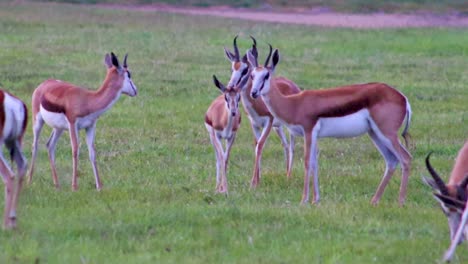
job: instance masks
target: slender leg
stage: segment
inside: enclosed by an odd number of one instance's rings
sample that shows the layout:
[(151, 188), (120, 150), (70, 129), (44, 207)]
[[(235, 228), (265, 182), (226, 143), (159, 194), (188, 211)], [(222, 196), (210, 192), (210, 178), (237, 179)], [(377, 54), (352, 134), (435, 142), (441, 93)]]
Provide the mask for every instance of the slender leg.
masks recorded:
[(38, 143), (40, 136), (41, 131), (44, 124), (44, 122), (39, 112), (36, 116), (35, 122), (33, 128), (33, 140), (32, 153), (31, 164), (29, 172), (28, 180), (28, 184), (31, 184), (34, 170), (35, 162), (37, 154), (38, 147)]
[(317, 204), (319, 203), (320, 199), (319, 185), (318, 168), (318, 149), (317, 145), (318, 143), (317, 136), (318, 132), (314, 129), (312, 132), (311, 144), (310, 151), (309, 176), (308, 176), (310, 179), (310, 174), (312, 171), (313, 175), (313, 179), (314, 195), (312, 203)]
[(3, 227), (4, 229), (8, 229), (12, 227), (9, 220), (10, 219), (12, 204), (14, 181), (14, 175), (12, 171), (6, 162), (3, 156), (2, 152), (0, 152), (0, 173), (2, 177), (2, 179), (5, 185), (5, 203), (4, 212)]
[(402, 178), (400, 188), (399, 200), (399, 204), (402, 205), (405, 203), (407, 191), (407, 186), (410, 172), (412, 157), (411, 155), (403, 145), (398, 141), (399, 148), (400, 152), (400, 157), (402, 158), (401, 162), (402, 166)]
[(224, 171), (224, 167), (225, 163), (223, 161), (223, 156), (222, 145), (219, 139), (216, 135), (216, 133), (214, 129), (210, 126), (206, 124), (205, 125), (206, 127), (210, 136), (210, 140), (213, 146), (215, 152), (216, 162), (216, 192), (222, 192), (222, 186), (221, 181), (223, 176), (222, 175), (222, 171)]
[(381, 154), (384, 159), (386, 164), (386, 168), (382, 179), (376, 192), (371, 201), (372, 204), (375, 205), (378, 203), (384, 191), (386, 186), (391, 178), (399, 162), (398, 158), (386, 147), (384, 143), (376, 134), (372, 129), (369, 134), (374, 144)]
[(455, 252), (456, 248), (460, 241), (468, 219), (468, 203), (466, 203), (461, 219), (461, 221), (459, 225), (456, 233), (455, 236), (451, 242), (451, 244), (449, 248), (444, 255), (444, 262), (449, 262)]
[(96, 188), (97, 190), (101, 190), (102, 186), (99, 176), (99, 175), (96, 163), (94, 140), (95, 140), (95, 135), (96, 123), (94, 123), (94, 124), (87, 128), (86, 131), (86, 141), (88, 149), (90, 162), (93, 168), (93, 172), (95, 177)]
[(260, 176), (261, 164), (262, 154), (265, 142), (269, 135), (271, 131), (272, 125), (272, 119), (270, 118), (267, 122), (267, 123), (263, 128), (263, 130), (259, 138), (258, 138), (255, 150), (255, 156), (254, 173), (251, 182), (251, 188), (256, 188), (260, 180)]
[(78, 165), (79, 149), (79, 145), (78, 130), (77, 125), (75, 121), (69, 121), (69, 128), (71, 144), (72, 149), (73, 165), (72, 187), (72, 190), (75, 191), (78, 189), (77, 179), (78, 175)]
[(289, 161), (287, 169), (288, 170), (287, 175), (288, 179), (292, 178), (291, 177), (293, 162), (294, 153), (295, 147), (295, 137), (291, 132), (289, 136), (290, 137), (289, 146)]
[(223, 156), (224, 160), (224, 170), (223, 177), (224, 175), (223, 182), (224, 186), (223, 189), (226, 193), (228, 192), (227, 179), (227, 171), (228, 163), (232, 146), (234, 142), (236, 137), (236, 133), (234, 131), (231, 137), (227, 139), (225, 152)]
[(311, 131), (307, 131), (309, 132), (305, 132), (304, 139), (304, 172), (305, 170), (304, 179), (304, 186), (301, 204), (305, 204), (309, 201), (310, 175), (310, 169), (309, 162), (310, 164), (311, 144), (311, 140), (312, 134), (311, 136)]
[(214, 130), (213, 131), (213, 140), (214, 144), (213, 145), (215, 149), (217, 156), (217, 168), (219, 168), (219, 171), (217, 171), (217, 192), (221, 193), (225, 193), (227, 190), (224, 189), (225, 183), (224, 185), (225, 173), (225, 168), (224, 153), (221, 140), (216, 134)]
[(290, 147), (286, 138), (286, 136), (283, 130), (282, 126), (278, 126), (280, 127), (273, 127), (274, 130), (280, 138), (284, 153), (284, 159), (286, 164), (286, 168), (288, 180), (290, 177), (290, 172), (289, 168), (290, 160), (290, 153), (288, 149), (290, 148)]
[(16, 162), (18, 171), (18, 184), (13, 196), (12, 201), (12, 206), (9, 217), (10, 219), (10, 223), (11, 227), (16, 227), (16, 213), (18, 202), (18, 198), (20, 193), (22, 189), (23, 182), (25, 173), (26, 173), (27, 165), (26, 159), (21, 149), (21, 144), (18, 140), (14, 142), (13, 156), (13, 160)]
[(58, 129), (54, 128), (52, 132), (46, 145), (48, 152), (50, 167), (52, 172), (52, 176), (54, 184), (54, 186), (58, 189), (60, 186), (58, 179), (55, 162), (55, 153), (56, 145), (59, 139), (63, 132), (63, 130), (62, 129)]

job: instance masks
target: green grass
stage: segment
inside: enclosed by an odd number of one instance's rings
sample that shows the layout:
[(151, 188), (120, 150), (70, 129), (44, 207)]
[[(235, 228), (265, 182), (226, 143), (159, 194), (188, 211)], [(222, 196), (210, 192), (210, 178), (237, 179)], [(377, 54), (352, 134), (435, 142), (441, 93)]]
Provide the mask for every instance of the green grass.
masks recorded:
[[(107, 10), (92, 7), (57, 4), (0, 4), (0, 86), (16, 94), (29, 105), (32, 92), (39, 83), (48, 78), (60, 79), (96, 89), (105, 76), (104, 54), (112, 50), (122, 57), (125, 52), (129, 52), (129, 63), (140, 94), (135, 98), (122, 97), (98, 123), (96, 146), (104, 191), (96, 192), (83, 135), (80, 162), (79, 192), (71, 192), (71, 152), (67, 133), (60, 140), (57, 151), (57, 164), (62, 189), (53, 189), (45, 145), (50, 129), (44, 129), (34, 182), (25, 188), (20, 200), (18, 231), (0, 231), (0, 263), (344, 263), (437, 263), (450, 242), (446, 220), (427, 187), (422, 184), (420, 176), (426, 173), (423, 163), (424, 156), (433, 149), (433, 165), (447, 178), (457, 152), (466, 138), (468, 111), (466, 106), (468, 75), (468, 29), (418, 29), (352, 30), (272, 24), (206, 17), (186, 17), (181, 15)], [(230, 47), (235, 34), (240, 34), (239, 44), (243, 52), (250, 46), (248, 35), (255, 35), (259, 43), (260, 56), (264, 58), (268, 41), (281, 50), (281, 60), (276, 73), (294, 80), (303, 90), (372, 81), (386, 82), (400, 89), (410, 100), (413, 110), (412, 136), (415, 147), (411, 151), (414, 157), (407, 204), (401, 209), (398, 205), (399, 171), (392, 179), (379, 205), (373, 208), (369, 203), (384, 170), (384, 162), (368, 138), (320, 140), (320, 174), (322, 200), (319, 206), (300, 206), (303, 173), (301, 140), (297, 143), (293, 179), (287, 181), (278, 137), (273, 134), (264, 150), (262, 182), (256, 191), (249, 190), (249, 183), (253, 167), (253, 140), (246, 115), (233, 148), (228, 176), (230, 196), (215, 195), (215, 159), (203, 121), (204, 112), (219, 92), (210, 81), (213, 73), (226, 83), (230, 73), (222, 47)], [(459, 247), (454, 263), (468, 262), (465, 244)], [(29, 126), (24, 145), (25, 152), (30, 158), (32, 134)]]

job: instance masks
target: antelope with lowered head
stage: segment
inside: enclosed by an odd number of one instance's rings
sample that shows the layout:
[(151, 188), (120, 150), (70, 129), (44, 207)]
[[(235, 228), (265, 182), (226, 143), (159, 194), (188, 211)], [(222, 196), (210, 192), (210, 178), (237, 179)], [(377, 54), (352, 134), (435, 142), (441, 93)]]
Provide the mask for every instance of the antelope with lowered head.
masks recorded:
[[(228, 191), (227, 179), (226, 175), (228, 162), (232, 145), (235, 139), (237, 131), (240, 125), (241, 119), (241, 115), (238, 108), (240, 97), (240, 88), (248, 80), (248, 76), (244, 77), (238, 86), (231, 88), (226, 88), (213, 74), (213, 80), (215, 85), (222, 93), (222, 95), (218, 96), (210, 105), (205, 115), (205, 126), (210, 136), (210, 140), (215, 150), (216, 164), (216, 191), (219, 193), (227, 193)], [(225, 151), (223, 148), (223, 144), (222, 140), (225, 140), (226, 144)]]
[(39, 137), (44, 123), (50, 126), (53, 130), (47, 144), (49, 160), (54, 184), (57, 189), (59, 186), (55, 163), (55, 149), (57, 141), (65, 130), (69, 130), (72, 150), (73, 162), (73, 168), (72, 189), (77, 190), (79, 139), (78, 132), (82, 129), (86, 129), (86, 141), (89, 152), (89, 158), (92, 165), (93, 171), (95, 177), (96, 189), (100, 190), (102, 187), (96, 163), (96, 157), (94, 144), (96, 125), (98, 118), (113, 106), (122, 93), (132, 97), (137, 95), (137, 89), (131, 78), (131, 74), (127, 65), (127, 54), (125, 57), (121, 66), (116, 55), (111, 52), (111, 54), (106, 54), (104, 62), (107, 68), (107, 74), (100, 88), (96, 91), (89, 90), (63, 81), (49, 79), (40, 84), (34, 91), (32, 98), (33, 136), (34, 136), (32, 154), (31, 165), (29, 173), (29, 183), (31, 182), (37, 153)]
[(2, 150), (0, 153), (0, 171), (5, 187), (5, 201), (3, 227), (5, 229), (16, 228), (16, 212), (19, 194), (21, 190), (24, 176), (26, 172), (26, 160), (22, 151), (22, 141), (27, 125), (27, 107), (20, 99), (3, 90), (0, 90), (0, 101), (1, 105), (0, 116), (0, 146), (5, 145), (12, 161), (16, 162), (18, 182), (15, 190), (15, 174), (4, 158)]
[(432, 178), (423, 177), (423, 181), (428, 185), (434, 189), (434, 198), (439, 201), (442, 209), (447, 218), (450, 232), (451, 245), (444, 255), (444, 261), (450, 261), (458, 244), (459, 244), (468, 238), (468, 229), (466, 225), (468, 217), (468, 211), (466, 206), (468, 195), (467, 189), (468, 183), (468, 140), (459, 152), (454, 165), (447, 184), (446, 185), (439, 175), (432, 166), (429, 161), (432, 152), (427, 155), (426, 160), (426, 166)]
[[(284, 159), (286, 163), (287, 177), (290, 178), (292, 167), (295, 142), (295, 137), (291, 133), (289, 143), (286, 137), (282, 125), (269, 111), (262, 99), (254, 100), (250, 95), (252, 87), (252, 82), (250, 81), (241, 87), (241, 98), (243, 106), (248, 116), (255, 139), (255, 161), (253, 174), (251, 182), (251, 187), (255, 188), (258, 184), (260, 180), (261, 159), (264, 146), (272, 128), (280, 138), (284, 153)], [(251, 67), (247, 60), (247, 54), (240, 58), (239, 50), (236, 43), (237, 35), (233, 40), (234, 54), (225, 48), (226, 57), (231, 61), (231, 77), (227, 87), (233, 87), (238, 85), (244, 76), (249, 76), (251, 72)], [(280, 92), (286, 95), (295, 94), (300, 92), (300, 88), (293, 82), (283, 77), (275, 77), (272, 81), (280, 83)], [(253, 45), (256, 51), (256, 39), (250, 36), (253, 41)], [(270, 57), (267, 57), (265, 64), (268, 64)]]
[(377, 148), (385, 159), (386, 165), (385, 173), (377, 190), (371, 201), (373, 205), (378, 203), (385, 188), (399, 163), (402, 167), (402, 176), (399, 199), (400, 206), (405, 202), (408, 178), (410, 171), (411, 155), (401, 143), (398, 137), (398, 131), (406, 119), (405, 126), (402, 135), (407, 144), (407, 135), (411, 114), (410, 104), (405, 96), (395, 89), (384, 83), (372, 83), (351, 85), (328, 89), (303, 91), (293, 95), (283, 95), (280, 91), (280, 84), (271, 80), (279, 60), (279, 53), (277, 49), (273, 52), (271, 65), (260, 66), (257, 61), (257, 51), (253, 48), (248, 54), (248, 60), (254, 67), (251, 74), (252, 82), (251, 97), (256, 98), (261, 97), (272, 115), (288, 128), (290, 132), (297, 136), (304, 136), (304, 164), (305, 170), (302, 203), (307, 203), (309, 199), (310, 176), (313, 172), (313, 202), (318, 204), (320, 197), (319, 192), (318, 169), (318, 153), (317, 142), (318, 138), (327, 137), (341, 138), (359, 136), (367, 132)]

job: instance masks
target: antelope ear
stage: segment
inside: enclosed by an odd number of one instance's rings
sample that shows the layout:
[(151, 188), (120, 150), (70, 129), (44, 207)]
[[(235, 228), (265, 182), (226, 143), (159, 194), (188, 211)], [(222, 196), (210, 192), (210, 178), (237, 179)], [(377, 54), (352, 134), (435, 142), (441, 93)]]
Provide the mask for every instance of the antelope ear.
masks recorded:
[(279, 58), (279, 53), (278, 49), (275, 49), (274, 53), (273, 51), (272, 60), (271, 67), (272, 71), (274, 71), (276, 67), (276, 66), (279, 62), (280, 56)]
[(118, 59), (116, 55), (112, 52), (111, 53), (112, 65), (114, 66), (118, 69), (120, 69), (120, 67)]
[(461, 201), (453, 198), (449, 196), (444, 195), (437, 193), (433, 193), (435, 199), (439, 201), (444, 204), (447, 208), (452, 208), (454, 209), (463, 211), (465, 207), (466, 201)]
[(217, 78), (214, 74), (213, 77), (213, 81), (216, 87), (217, 87), (222, 91), (220, 92), (224, 92), (226, 88), (225, 87)]
[(110, 54), (106, 53), (108, 54), (105, 54), (104, 63), (107, 68), (111, 68), (113, 66), (112, 64), (112, 60)]
[(433, 179), (423, 176), (422, 175), (422, 180), (426, 185), (430, 187), (434, 190), (439, 191), (439, 189), (437, 185)]
[(252, 50), (248, 50), (250, 51), (247, 51), (247, 57), (248, 61), (252, 68), (253, 67), (257, 67), (257, 60), (253, 54), (252, 55)]
[(235, 61), (235, 55), (224, 47), (224, 51), (226, 56), (231, 62)]

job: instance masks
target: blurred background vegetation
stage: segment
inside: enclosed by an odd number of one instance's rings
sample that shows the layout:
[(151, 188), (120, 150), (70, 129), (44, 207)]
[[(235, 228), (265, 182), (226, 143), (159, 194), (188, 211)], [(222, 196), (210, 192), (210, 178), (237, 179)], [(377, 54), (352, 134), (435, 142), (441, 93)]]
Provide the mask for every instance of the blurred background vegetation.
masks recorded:
[(209, 7), (214, 6), (227, 6), (239, 8), (281, 9), (299, 8), (307, 10), (313, 10), (318, 11), (331, 10), (339, 12), (365, 13), (378, 12), (423, 12), (452, 13), (468, 15), (468, 1), (464, 0), (442, 0), (438, 1), (430, 0), (393, 0), (385, 1), (363, 0), (266, 0), (172, 0), (33, 0), (40, 2), (60, 2), (82, 4), (126, 4), (130, 5), (167, 4), (181, 6)]

